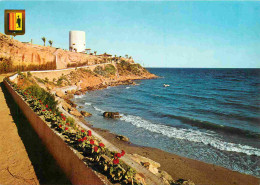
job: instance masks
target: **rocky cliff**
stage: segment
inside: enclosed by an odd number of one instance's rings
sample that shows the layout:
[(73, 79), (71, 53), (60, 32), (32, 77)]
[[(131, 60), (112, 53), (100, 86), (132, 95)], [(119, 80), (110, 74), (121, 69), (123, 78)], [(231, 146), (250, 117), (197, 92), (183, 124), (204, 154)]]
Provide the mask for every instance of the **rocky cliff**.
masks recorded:
[[(26, 70), (32, 70), (55, 69), (62, 69), (68, 67), (73, 67), (83, 65), (91, 65), (103, 63), (110, 62), (114, 60), (118, 61), (118, 56), (117, 58), (113, 57), (105, 57), (72, 52), (61, 49), (48, 46), (43, 46), (27, 43), (23, 43), (8, 36), (4, 34), (0, 33), (0, 73), (8, 72), (13, 71), (17, 71), (19, 67), (19, 69), (23, 71)], [(134, 62), (130, 59), (126, 59), (120, 58), (119, 60), (123, 59), (130, 62)]]

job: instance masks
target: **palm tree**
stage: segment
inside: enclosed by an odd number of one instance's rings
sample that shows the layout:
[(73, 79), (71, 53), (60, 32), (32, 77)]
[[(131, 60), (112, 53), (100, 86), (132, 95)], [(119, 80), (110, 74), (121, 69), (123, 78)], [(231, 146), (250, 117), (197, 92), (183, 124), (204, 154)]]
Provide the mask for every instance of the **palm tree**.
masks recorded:
[(46, 38), (44, 37), (40, 38), (43, 40), (44, 44), (45, 47)]
[(52, 47), (53, 42), (54, 41), (50, 40), (48, 41), (51, 47)]
[(95, 56), (97, 53), (97, 51), (94, 51)]

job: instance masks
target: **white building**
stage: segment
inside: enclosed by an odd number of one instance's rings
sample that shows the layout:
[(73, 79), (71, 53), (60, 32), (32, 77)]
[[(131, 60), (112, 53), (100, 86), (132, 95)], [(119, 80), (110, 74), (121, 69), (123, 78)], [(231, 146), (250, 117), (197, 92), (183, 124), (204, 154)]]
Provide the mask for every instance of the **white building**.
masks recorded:
[(70, 51), (81, 52), (85, 52), (85, 32), (83, 31), (70, 31), (69, 34), (69, 49)]

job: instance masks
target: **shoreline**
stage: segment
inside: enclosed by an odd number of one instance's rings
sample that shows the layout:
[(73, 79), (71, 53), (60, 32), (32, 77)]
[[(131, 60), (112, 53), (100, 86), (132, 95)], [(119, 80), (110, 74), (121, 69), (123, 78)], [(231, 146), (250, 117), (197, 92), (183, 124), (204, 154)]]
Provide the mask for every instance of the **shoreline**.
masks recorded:
[[(231, 185), (229, 184), (243, 185), (247, 184), (254, 185), (259, 185), (260, 181), (260, 178), (250, 175), (245, 174), (225, 168), (223, 167), (184, 157), (161, 150), (156, 148), (141, 146), (127, 142), (116, 139), (116, 134), (112, 133), (108, 130), (103, 129), (94, 127), (93, 125), (89, 123), (83, 118), (79, 118), (81, 122), (85, 124), (114, 145), (125, 151), (130, 154), (137, 154), (152, 160), (156, 162), (161, 164), (160, 170), (166, 171), (175, 181), (181, 179), (190, 180), (196, 184), (207, 185)], [(89, 84), (87, 87), (83, 87), (79, 90), (80, 94), (74, 93), (72, 94), (76, 95), (80, 95), (84, 94), (88, 91), (98, 90), (102, 90), (108, 86), (131, 85), (135, 85), (134, 81), (158, 78), (157, 76), (152, 76), (152, 75), (147, 78), (147, 76), (138, 78), (134, 77), (129, 78), (129, 76), (123, 76), (123, 80), (122, 78), (111, 81), (108, 80), (106, 84), (100, 82), (100, 83)], [(70, 99), (71, 102), (75, 103)]]
[(166, 171), (175, 180), (183, 179), (192, 181), (197, 185), (231, 185), (229, 184), (243, 185), (247, 184), (254, 185), (259, 185), (260, 181), (260, 178), (250, 175), (245, 174), (235, 171), (219, 166), (188, 158), (184, 157), (161, 150), (157, 148), (148, 147), (135, 144), (130, 142), (124, 141), (119, 140), (116, 138), (117, 134), (113, 133), (108, 130), (94, 127), (93, 125), (89, 123), (83, 118), (81, 118), (80, 121), (85, 124), (103, 137), (114, 145), (124, 150), (130, 154), (137, 154), (144, 157), (148, 158), (156, 162), (161, 164), (160, 170)]
[[(212, 185), (216, 184), (227, 185), (233, 184), (242, 185), (248, 184), (253, 185), (259, 185), (260, 179), (256, 177), (227, 169), (223, 167), (183, 157), (163, 151), (159, 149), (155, 148), (140, 146), (116, 139), (116, 134), (110, 133), (110, 131), (95, 127), (87, 122), (84, 118), (80, 118), (81, 121), (95, 131), (100, 135), (117, 147), (124, 150), (129, 154), (137, 154), (152, 160), (162, 165), (159, 169), (165, 171), (172, 176), (173, 180), (177, 180), (181, 179), (190, 180), (196, 184), (206, 185), (207, 184)], [(49, 89), (53, 92), (64, 101), (68, 103), (67, 100), (75, 104), (68, 95), (80, 95), (84, 94), (88, 91), (95, 90), (101, 90), (109, 86), (113, 86), (124, 85), (128, 84), (133, 85), (133, 80), (140, 80), (157, 78), (157, 76), (148, 74), (145, 76), (132, 76), (124, 75), (119, 78), (102, 78), (98, 76), (94, 76), (89, 73), (82, 73), (86, 75), (82, 78), (80, 78), (80, 84), (75, 84), (78, 89), (75, 93), (67, 92), (65, 88), (71, 87), (67, 85), (60, 87), (56, 87)], [(60, 76), (56, 73), (53, 73), (52, 76), (48, 76), (52, 81), (52, 78)], [(38, 73), (38, 78), (44, 78), (46, 74)], [(45, 84), (40, 86), (48, 89), (49, 84)], [(57, 92), (63, 90), (63, 95), (58, 96)], [(59, 102), (61, 108), (63, 103)], [(73, 83), (77, 82), (77, 80), (74, 80)], [(70, 113), (69, 112), (63, 108), (66, 112)], [(64, 74), (69, 78), (71, 77)]]

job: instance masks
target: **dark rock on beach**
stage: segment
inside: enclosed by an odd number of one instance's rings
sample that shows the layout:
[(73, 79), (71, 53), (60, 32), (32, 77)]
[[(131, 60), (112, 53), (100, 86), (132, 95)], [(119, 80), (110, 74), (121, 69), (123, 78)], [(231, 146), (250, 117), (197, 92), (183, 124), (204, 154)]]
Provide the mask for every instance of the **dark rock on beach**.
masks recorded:
[(129, 140), (129, 138), (125, 136), (121, 135), (117, 135), (116, 137), (119, 141), (120, 140), (128, 142)]
[(109, 118), (113, 118), (113, 119), (122, 117), (119, 115), (119, 112), (104, 112), (103, 115), (103, 117)]
[(80, 112), (84, 117), (88, 117), (92, 116), (92, 114), (85, 111), (80, 111)]

